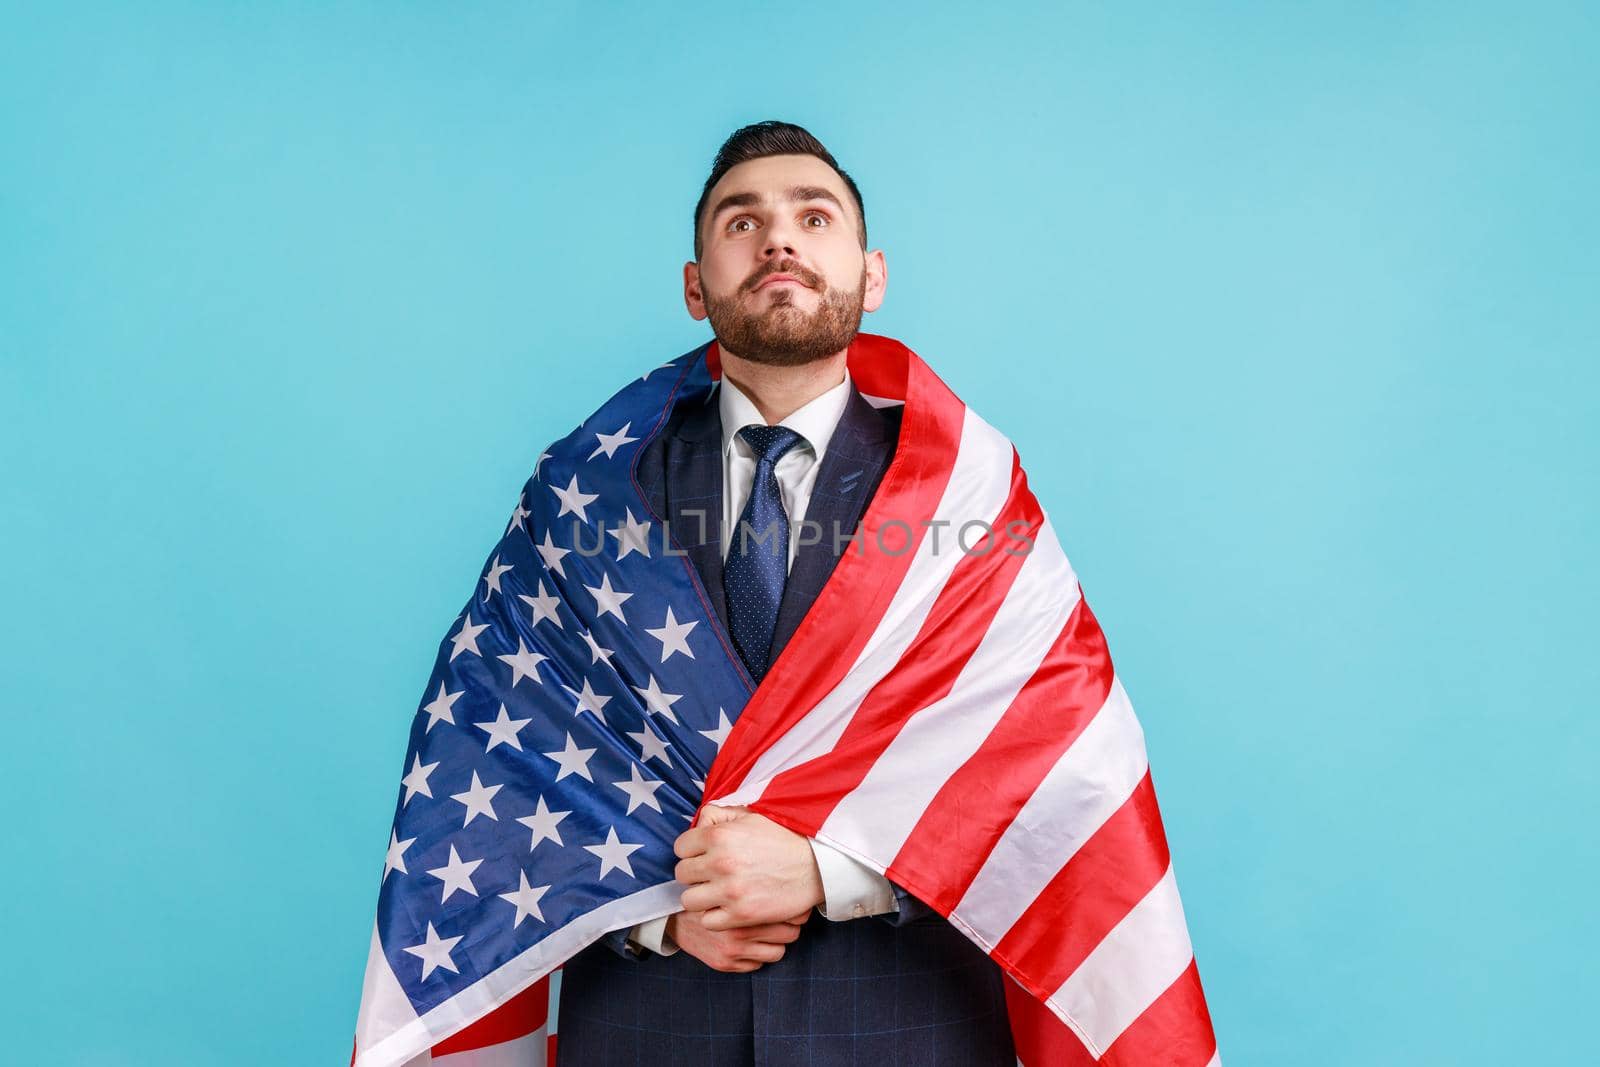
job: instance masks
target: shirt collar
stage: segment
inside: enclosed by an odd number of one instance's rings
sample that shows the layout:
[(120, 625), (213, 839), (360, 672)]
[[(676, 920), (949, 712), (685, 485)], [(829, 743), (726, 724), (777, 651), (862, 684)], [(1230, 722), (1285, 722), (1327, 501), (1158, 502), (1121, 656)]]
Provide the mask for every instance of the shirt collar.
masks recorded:
[[(819, 463), (848, 403), (852, 387), (849, 372), (846, 368), (843, 380), (793, 412), (777, 424), (798, 432), (811, 447)], [(718, 403), (722, 427), (722, 450), (725, 457), (737, 439), (737, 431), (748, 425), (768, 425), (754, 403), (724, 375), (720, 380)]]

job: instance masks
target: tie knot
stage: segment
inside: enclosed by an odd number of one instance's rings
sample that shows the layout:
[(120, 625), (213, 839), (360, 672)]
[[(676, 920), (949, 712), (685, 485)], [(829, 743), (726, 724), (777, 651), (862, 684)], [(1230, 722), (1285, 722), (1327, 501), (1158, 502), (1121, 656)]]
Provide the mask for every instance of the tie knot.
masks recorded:
[(755, 450), (758, 463), (766, 462), (774, 463), (791, 448), (805, 439), (801, 434), (787, 427), (779, 425), (748, 425), (738, 431), (738, 435)]

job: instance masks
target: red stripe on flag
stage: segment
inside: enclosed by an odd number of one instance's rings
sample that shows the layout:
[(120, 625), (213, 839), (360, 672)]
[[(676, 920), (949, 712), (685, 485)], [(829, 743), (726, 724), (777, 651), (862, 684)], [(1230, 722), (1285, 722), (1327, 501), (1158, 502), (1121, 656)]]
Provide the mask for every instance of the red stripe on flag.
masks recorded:
[(1043, 521), (1042, 513), (1028, 486), (1013, 448), (1010, 493), (998, 516), (992, 520), (994, 544), (988, 552), (963, 554), (940, 591), (923, 624), (898, 661), (867, 694), (829, 753), (776, 775), (762, 793), (758, 810), (781, 810), (786, 824), (812, 837), (847, 793), (857, 788), (912, 715), (948, 694), (990, 627), (1029, 554), (1003, 550), (1001, 533), (1020, 520), (1031, 538)]
[(1030, 995), (1013, 981), (1006, 980), (1004, 984), (1006, 1004), (1015, 1052), (1022, 1067), (1093, 1067), (1096, 1061), (1074, 1032), (1056, 1017), (1045, 1004)]
[(1195, 961), (1191, 961), (1184, 973), (1115, 1040), (1099, 1061), (1102, 1067), (1148, 1067), (1153, 1063), (1165, 1067), (1205, 1067), (1216, 1053), (1217, 1044)]
[(432, 1055), (439, 1056), (489, 1047), (529, 1035), (546, 1024), (549, 1010), (549, 979), (547, 975), (496, 1009), (432, 1048)]
[[(898, 359), (908, 397), (895, 453), (860, 523), (861, 550), (849, 544), (803, 620), (738, 717), (709, 772), (703, 796), (710, 800), (730, 792), (746, 777), (765, 748), (788, 730), (838, 685), (865, 647), (917, 555), (914, 551), (897, 552), (902, 534), (884, 533), (885, 523), (909, 525), (918, 543), (946, 490), (961, 439), (966, 406), (906, 348), (890, 341), (899, 352), (885, 352), (884, 360)], [(858, 352), (859, 336), (850, 349), (850, 373), (855, 378), (858, 358), (877, 358), (878, 346)]]
[(942, 785), (886, 874), (891, 880), (911, 890), (941, 914), (947, 915), (954, 909), (1008, 827), (1042, 781), (1101, 708), (1112, 688), (1114, 671), (1100, 627), (1082, 596), (1050, 651), (976, 752)]
[(1089, 954), (1165, 875), (1170, 859), (1151, 780), (1148, 770), (1129, 798), (1066, 863), (997, 945), (993, 955), (1026, 976), (1032, 989), (1051, 992), (1060, 987)]

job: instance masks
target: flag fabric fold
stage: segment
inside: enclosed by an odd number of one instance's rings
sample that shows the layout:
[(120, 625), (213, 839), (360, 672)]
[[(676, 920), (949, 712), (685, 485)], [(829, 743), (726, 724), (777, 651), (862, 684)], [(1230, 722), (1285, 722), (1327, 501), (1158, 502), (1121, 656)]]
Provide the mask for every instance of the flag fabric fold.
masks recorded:
[(894, 458), (828, 582), (758, 687), (753, 689), (675, 532), (649, 506), (634, 469), (641, 452), (681, 406), (708, 402), (721, 374), (714, 340), (635, 379), (540, 457), (470, 599), (442, 642), (411, 732), (380, 889), (352, 1062), (358, 1066), (508, 1067), (555, 1061), (560, 964), (604, 934), (678, 909), (672, 844), (705, 803), (746, 807), (853, 856), (932, 906), (1001, 965), (1020, 1063), (1203, 1066), (1220, 1063), (1151, 782), (1141, 730), (1077, 578), (1007, 439), (965, 406), (914, 352), (892, 339), (861, 333), (847, 354), (851, 378), (872, 403), (905, 405)]

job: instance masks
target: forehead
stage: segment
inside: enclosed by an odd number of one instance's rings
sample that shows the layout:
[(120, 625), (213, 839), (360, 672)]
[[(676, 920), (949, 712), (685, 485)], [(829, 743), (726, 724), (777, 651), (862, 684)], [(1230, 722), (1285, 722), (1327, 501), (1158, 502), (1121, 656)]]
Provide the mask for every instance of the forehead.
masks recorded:
[(795, 186), (815, 186), (829, 190), (849, 214), (854, 215), (853, 199), (835, 171), (820, 159), (810, 155), (796, 154), (765, 157), (739, 164), (728, 171), (712, 189), (706, 200), (707, 218), (715, 213), (720, 202), (729, 195), (754, 194), (764, 203), (775, 203), (788, 199), (788, 191)]

